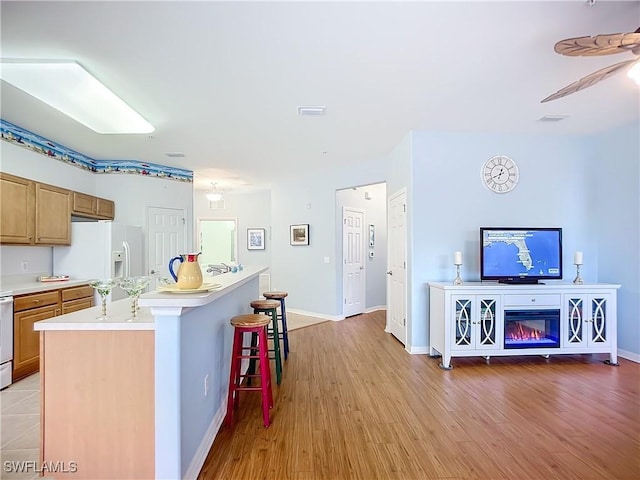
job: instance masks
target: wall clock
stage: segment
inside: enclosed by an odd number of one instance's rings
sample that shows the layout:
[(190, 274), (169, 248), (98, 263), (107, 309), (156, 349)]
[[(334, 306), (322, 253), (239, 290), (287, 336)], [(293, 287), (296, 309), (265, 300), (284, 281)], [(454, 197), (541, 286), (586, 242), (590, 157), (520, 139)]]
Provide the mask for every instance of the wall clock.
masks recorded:
[(498, 193), (506, 193), (514, 189), (518, 182), (519, 178), (519, 171), (517, 165), (514, 160), (507, 156), (503, 155), (498, 155), (488, 159), (483, 165), (481, 171), (481, 177), (484, 184), (492, 191)]

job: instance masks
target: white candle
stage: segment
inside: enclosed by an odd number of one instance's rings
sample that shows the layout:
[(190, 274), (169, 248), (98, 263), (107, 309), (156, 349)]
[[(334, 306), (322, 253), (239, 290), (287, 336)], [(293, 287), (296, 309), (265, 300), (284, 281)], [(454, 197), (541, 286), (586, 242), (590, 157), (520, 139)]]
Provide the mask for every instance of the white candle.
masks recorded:
[(574, 264), (577, 265), (582, 265), (583, 263), (583, 252), (577, 251), (574, 255)]
[(461, 251), (458, 251), (454, 252), (454, 265), (462, 265), (462, 253)]

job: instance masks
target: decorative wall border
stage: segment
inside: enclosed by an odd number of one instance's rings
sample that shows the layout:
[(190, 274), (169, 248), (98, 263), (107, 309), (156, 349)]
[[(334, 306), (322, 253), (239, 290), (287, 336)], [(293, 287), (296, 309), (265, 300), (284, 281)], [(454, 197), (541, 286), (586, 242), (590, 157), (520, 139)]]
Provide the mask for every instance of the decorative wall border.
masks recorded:
[(145, 163), (133, 160), (96, 160), (40, 136), (0, 118), (0, 134), (2, 140), (46, 156), (94, 173), (119, 173), (134, 174), (152, 177), (157, 177), (186, 182), (193, 183), (193, 171), (160, 165), (152, 163)]

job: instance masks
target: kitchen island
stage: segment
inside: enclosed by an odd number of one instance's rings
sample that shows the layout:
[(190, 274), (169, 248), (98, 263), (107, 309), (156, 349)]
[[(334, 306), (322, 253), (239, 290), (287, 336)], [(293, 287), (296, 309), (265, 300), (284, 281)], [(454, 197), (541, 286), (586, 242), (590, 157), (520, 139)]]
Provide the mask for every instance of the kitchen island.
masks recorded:
[(232, 316), (251, 312), (250, 302), (259, 297), (259, 276), (267, 267), (250, 267), (238, 272), (204, 278), (205, 282), (220, 284), (219, 288), (209, 292), (191, 293), (170, 293), (150, 292), (141, 296), (139, 302), (141, 309), (136, 320), (129, 321), (129, 301), (125, 299), (108, 304), (109, 320), (98, 320), (100, 306), (36, 323), (35, 328), (41, 335), (42, 440), (41, 457), (46, 464), (58, 462), (61, 471), (51, 474), (55, 478), (98, 478), (173, 479), (196, 478), (223, 420), (225, 411), (233, 330), (228, 321)]

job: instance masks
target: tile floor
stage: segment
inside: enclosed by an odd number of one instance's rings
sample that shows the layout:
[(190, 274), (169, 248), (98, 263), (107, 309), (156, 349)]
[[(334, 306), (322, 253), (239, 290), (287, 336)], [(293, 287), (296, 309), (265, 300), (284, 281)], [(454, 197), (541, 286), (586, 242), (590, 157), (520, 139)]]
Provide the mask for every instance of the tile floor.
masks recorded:
[(25, 461), (38, 462), (39, 458), (40, 432), (40, 381), (39, 374), (34, 374), (13, 384), (0, 392), (0, 479), (33, 479), (40, 478), (35, 470), (36, 463), (24, 464), (29, 471), (25, 472), (11, 472), (7, 462), (20, 462)]

